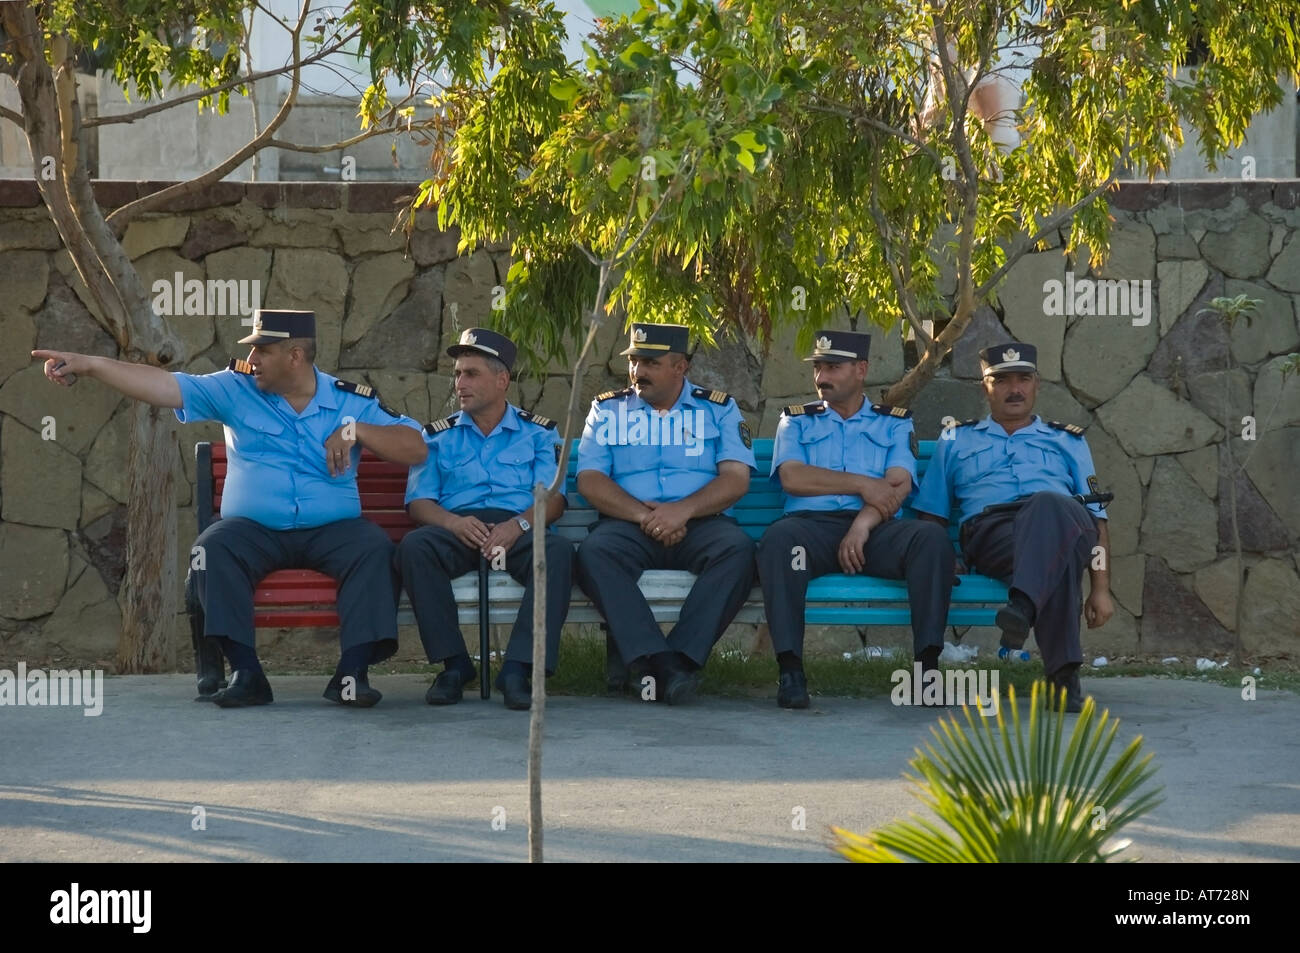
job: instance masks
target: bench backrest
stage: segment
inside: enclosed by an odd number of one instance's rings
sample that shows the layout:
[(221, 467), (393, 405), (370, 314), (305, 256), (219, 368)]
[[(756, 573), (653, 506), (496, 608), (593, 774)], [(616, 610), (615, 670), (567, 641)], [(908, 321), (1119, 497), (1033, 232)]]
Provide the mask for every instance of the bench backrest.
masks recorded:
[[(363, 515), (380, 525), (393, 540), (397, 541), (415, 526), (406, 513), (404, 505), (408, 468), (381, 460), (368, 451), (363, 451), (357, 478)], [(753, 443), (757, 466), (746, 495), (736, 504), (734, 515), (747, 534), (757, 541), (766, 527), (782, 516), (782, 493), (768, 478), (774, 440), (757, 438)], [(225, 444), (204, 442), (197, 445), (196, 454), (199, 489), (198, 516), (200, 533), (219, 514), (227, 467)], [(598, 518), (598, 513), (576, 490), (578, 440), (573, 440), (566, 481), (567, 510), (556, 525), (556, 531), (577, 543), (586, 537), (588, 527)], [(936, 441), (920, 441), (917, 464), (918, 480), (923, 476), (934, 451)], [(957, 529), (955, 521), (949, 521), (950, 537), (956, 540)], [(903, 515), (911, 518), (915, 514), (908, 508)]]

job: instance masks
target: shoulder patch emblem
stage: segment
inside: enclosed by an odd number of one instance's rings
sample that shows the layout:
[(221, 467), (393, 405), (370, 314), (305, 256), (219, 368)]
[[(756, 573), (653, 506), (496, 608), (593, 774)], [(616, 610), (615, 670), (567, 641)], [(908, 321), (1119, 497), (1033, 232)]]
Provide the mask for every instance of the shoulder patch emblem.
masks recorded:
[(742, 420), (738, 426), (740, 438), (747, 449), (752, 449), (752, 434), (746, 422)]
[(1099, 481), (1096, 475), (1090, 475), (1086, 480), (1088, 486), (1092, 494), (1100, 494), (1102, 491), (1100, 487)]
[(248, 375), (252, 375), (254, 372), (252, 365), (246, 361), (239, 359), (231, 359), (228, 365), (228, 369), (237, 373)]
[(714, 390), (711, 391), (701, 387), (695, 387), (692, 392), (693, 397), (705, 399), (716, 404), (723, 405), (727, 403), (731, 400), (730, 395), (725, 392)]
[(376, 391), (369, 385), (356, 383), (339, 379), (335, 381), (335, 387), (341, 390), (354, 393), (362, 397), (369, 398), (373, 398), (377, 397)]
[(784, 408), (782, 414), (786, 416), (796, 416), (806, 414), (816, 415), (825, 411), (826, 405), (820, 401), (815, 401), (801, 405), (791, 405)]
[(1058, 421), (1046, 421), (1047, 425), (1052, 428), (1065, 431), (1075, 436), (1081, 437), (1085, 432), (1084, 428), (1074, 424), (1063, 423)]
[(555, 429), (557, 425), (556, 422), (544, 416), (536, 414), (526, 410), (520, 409), (517, 414), (523, 419), (548, 429)]
[(451, 428), (458, 418), (459, 414), (454, 414), (450, 416), (427, 424), (424, 429), (429, 435), (433, 435)]
[(907, 418), (911, 417), (911, 411), (905, 408), (878, 404), (871, 404), (872, 410), (879, 414), (901, 418)]
[(633, 392), (630, 387), (625, 389), (614, 391), (608, 391), (597, 395), (592, 401), (597, 403), (618, 397), (623, 397)]

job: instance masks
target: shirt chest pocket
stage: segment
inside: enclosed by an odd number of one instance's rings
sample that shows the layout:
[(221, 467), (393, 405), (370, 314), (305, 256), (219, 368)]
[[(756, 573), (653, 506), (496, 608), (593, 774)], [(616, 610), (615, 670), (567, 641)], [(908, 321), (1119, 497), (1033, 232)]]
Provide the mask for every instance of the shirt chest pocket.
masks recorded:
[(838, 470), (843, 469), (844, 457), (840, 441), (832, 439), (833, 433), (829, 429), (809, 428), (799, 438), (809, 465), (827, 469)]
[(956, 450), (953, 460), (953, 473), (955, 482), (960, 486), (977, 481), (989, 473), (995, 468), (999, 454), (992, 445), (987, 444), (981, 445), (977, 444)]
[(878, 443), (867, 433), (862, 433), (849, 439), (845, 462), (847, 469), (852, 472), (878, 478), (883, 477), (889, 448)]
[(1019, 475), (1025, 475), (1029, 472), (1036, 472), (1068, 480), (1070, 469), (1070, 461), (1056, 442), (1049, 439), (1034, 438), (1026, 441), (1018, 450), (1015, 457), (1015, 462)]
[(508, 447), (496, 456), (492, 470), (494, 482), (514, 487), (531, 487), (535, 454), (531, 445), (520, 444)]
[[(258, 412), (247, 415), (243, 418), (236, 433), (237, 449), (243, 454), (262, 456), (272, 454), (282, 449), (285, 427), (284, 422), (270, 414)], [(323, 459), (324, 453), (323, 447), (320, 453)]]
[(437, 461), (442, 485), (445, 489), (468, 483), (474, 483), (480, 481), (486, 473), (480, 462), (476, 447), (466, 445), (438, 446)]

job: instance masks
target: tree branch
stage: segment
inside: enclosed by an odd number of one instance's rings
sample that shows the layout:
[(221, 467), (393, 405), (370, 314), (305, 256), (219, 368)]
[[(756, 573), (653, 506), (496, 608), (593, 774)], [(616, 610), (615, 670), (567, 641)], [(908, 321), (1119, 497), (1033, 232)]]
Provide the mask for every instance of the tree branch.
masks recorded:
[(838, 104), (828, 105), (819, 105), (813, 102), (808, 108), (813, 111), (823, 112), (841, 117), (894, 136), (915, 146), (928, 156), (938, 165), (942, 165), (942, 158), (935, 149), (922, 140), (902, 130), (874, 118), (862, 115), (847, 107)]
[[(83, 128), (90, 128), (117, 123), (132, 123), (155, 113), (244, 85), (254, 83), (263, 79), (297, 71), (339, 51), (344, 44), (359, 35), (359, 29), (330, 47), (322, 49), (308, 57), (274, 69), (250, 73), (214, 87), (206, 88), (126, 113), (91, 118), (83, 123)], [(299, 48), (295, 39), (295, 51)], [(300, 18), (299, 29), (303, 26)]]
[(16, 124), (20, 127), (25, 128), (25, 121), (21, 113), (0, 105), (0, 118), (8, 119)]
[[(1079, 209), (1093, 201), (1117, 181), (1112, 175), (1069, 207), (1057, 211), (1047, 218), (1032, 238), (1021, 238), (1001, 266), (992, 273), (988, 279), (975, 289), (975, 295), (981, 297), (989, 293), (1016, 262), (1050, 232), (1058, 228), (1076, 214)], [(1125, 149), (1120, 164), (1128, 157), (1129, 150)]]
[(893, 235), (892, 230), (880, 207), (878, 197), (879, 165), (873, 165), (869, 201), (869, 212), (876, 225), (882, 244), (882, 252), (904, 316), (919, 338), (928, 348), (931, 344), (931, 336), (925, 331), (916, 306), (915, 297), (908, 287), (896, 261)]
[(178, 183), (124, 205), (109, 215), (106, 221), (119, 237), (123, 234), (128, 223), (140, 214), (166, 204), (175, 198), (193, 194), (220, 180), (272, 140), (277, 129), (284, 124), (296, 103), (301, 80), (300, 34), (310, 9), (310, 0), (304, 0), (301, 14), (293, 35), (293, 54), (295, 66), (292, 72), (292, 84), (284, 103), (266, 127), (252, 140), (232, 153), (228, 158), (194, 179)]

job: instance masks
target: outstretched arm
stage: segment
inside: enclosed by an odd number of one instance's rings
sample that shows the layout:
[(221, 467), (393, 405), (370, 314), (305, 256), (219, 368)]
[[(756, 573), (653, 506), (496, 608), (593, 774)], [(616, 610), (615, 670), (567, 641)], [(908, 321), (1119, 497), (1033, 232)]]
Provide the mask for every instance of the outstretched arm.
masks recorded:
[(51, 380), (64, 386), (72, 386), (78, 376), (87, 376), (97, 379), (126, 396), (158, 407), (181, 408), (183, 403), (180, 387), (172, 373), (157, 367), (72, 352), (33, 350), (32, 358), (45, 360), (45, 375)]

